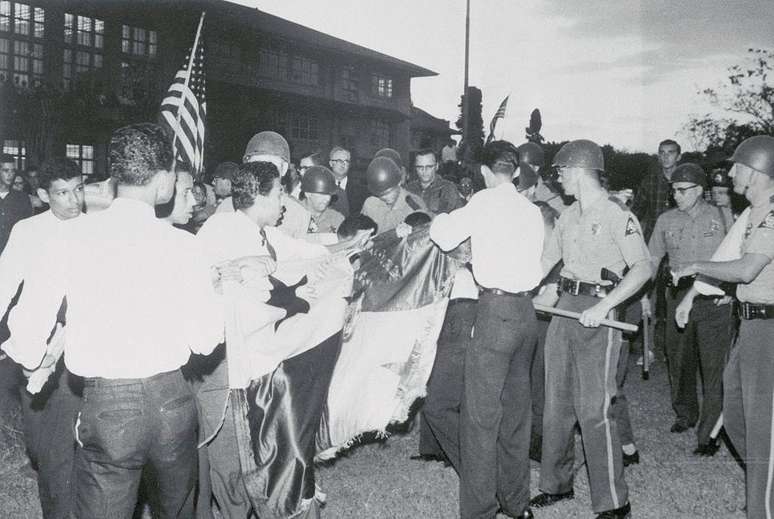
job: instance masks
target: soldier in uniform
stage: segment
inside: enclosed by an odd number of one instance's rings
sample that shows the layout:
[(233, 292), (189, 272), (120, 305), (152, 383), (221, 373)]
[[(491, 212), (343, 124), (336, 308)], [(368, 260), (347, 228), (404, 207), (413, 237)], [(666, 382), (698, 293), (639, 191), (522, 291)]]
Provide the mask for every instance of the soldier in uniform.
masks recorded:
[(366, 177), (368, 188), (372, 196), (366, 199), (363, 205), (362, 214), (369, 217), (375, 221), (380, 233), (395, 229), (404, 222), (405, 218), (410, 214), (417, 211), (427, 212), (427, 208), (422, 198), (408, 191), (400, 185), (402, 177), (401, 168), (390, 158), (383, 156), (373, 159), (367, 168)]
[[(694, 426), (699, 418), (699, 403), (696, 384), (697, 372), (700, 367), (703, 384), (703, 401), (697, 429), (698, 446), (694, 453), (700, 455), (714, 455), (718, 447), (710, 438), (710, 434), (720, 414), (722, 405), (722, 374), (731, 340), (732, 322), (730, 299), (702, 296), (692, 289), (692, 279), (685, 278), (676, 284), (667, 279), (666, 296), (667, 310), (665, 347), (670, 379), (672, 405), (677, 417), (670, 431), (679, 434)], [(671, 177), (673, 195), (677, 206), (660, 215), (656, 222), (649, 244), (654, 277), (662, 260), (666, 255), (672, 265), (709, 260), (727, 233), (727, 229), (721, 209), (705, 201), (703, 195), (707, 182), (706, 175), (700, 166), (685, 162), (677, 167)], [(678, 329), (674, 317), (677, 305), (687, 295), (693, 299), (693, 303), (699, 310), (683, 330)]]
[[(774, 351), (771, 344), (774, 333), (774, 204), (774, 136), (756, 136), (747, 139), (738, 146), (730, 160), (735, 163), (729, 174), (733, 180), (735, 192), (746, 197), (752, 206), (739, 217), (747, 220), (746, 230), (741, 245), (741, 257), (737, 260), (714, 262), (710, 261), (694, 262), (674, 269), (676, 279), (697, 274), (719, 280), (738, 284), (736, 294), (740, 304), (740, 325), (737, 342), (730, 355), (724, 374), (723, 414), (725, 430), (740, 456), (745, 460), (746, 474), (747, 518), (771, 517), (774, 495), (771, 491), (774, 477), (774, 445), (771, 440), (774, 417)], [(685, 322), (690, 311), (689, 303), (679, 309), (676, 316), (678, 321)]]
[(311, 166), (306, 171), (301, 181), (301, 194), (302, 204), (311, 215), (308, 233), (335, 233), (344, 219), (343, 215), (331, 207), (332, 199), (337, 192), (335, 179), (331, 171), (323, 166)]
[(409, 182), (406, 187), (408, 191), (421, 197), (430, 211), (436, 214), (446, 213), (463, 206), (465, 202), (454, 183), (438, 176), (438, 162), (434, 151), (430, 149), (422, 149), (415, 154), (415, 170), (418, 178)]
[[(574, 427), (577, 421), (580, 426), (589, 477), (592, 507), (598, 518), (624, 518), (630, 515), (627, 486), (624, 479), (622, 453), (618, 421), (614, 416), (613, 403), (618, 396), (617, 371), (621, 346), (620, 332), (599, 326), (602, 319), (614, 316), (616, 307), (634, 294), (650, 277), (649, 255), (637, 218), (622, 204), (601, 187), (599, 174), (605, 170), (602, 152), (598, 145), (588, 140), (576, 140), (563, 146), (554, 159), (564, 191), (578, 200), (560, 216), (555, 230), (543, 253), (543, 270), (546, 274), (561, 258), (565, 263), (561, 271), (559, 308), (581, 313), (579, 322), (564, 318), (553, 319), (547, 332), (545, 358), (546, 388), (543, 430), (543, 455), (541, 465), (540, 488), (542, 492), (531, 500), (532, 507), (544, 507), (573, 497)], [(602, 269), (607, 269), (622, 279), (616, 286), (603, 279)]]

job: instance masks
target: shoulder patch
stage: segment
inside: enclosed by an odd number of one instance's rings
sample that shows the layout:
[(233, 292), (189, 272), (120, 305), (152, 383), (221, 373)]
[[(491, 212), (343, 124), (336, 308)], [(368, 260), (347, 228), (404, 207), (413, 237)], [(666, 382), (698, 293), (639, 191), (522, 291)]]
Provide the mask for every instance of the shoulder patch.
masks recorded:
[(627, 236), (635, 234), (640, 234), (640, 232), (639, 228), (635, 222), (633, 217), (629, 216), (628, 220), (626, 225), (625, 236)]
[(774, 230), (774, 210), (771, 210), (762, 221), (759, 226), (759, 228)]
[(609, 195), (608, 200), (615, 203), (620, 208), (624, 211), (630, 211), (629, 207), (625, 204), (618, 198), (614, 196), (610, 196)]

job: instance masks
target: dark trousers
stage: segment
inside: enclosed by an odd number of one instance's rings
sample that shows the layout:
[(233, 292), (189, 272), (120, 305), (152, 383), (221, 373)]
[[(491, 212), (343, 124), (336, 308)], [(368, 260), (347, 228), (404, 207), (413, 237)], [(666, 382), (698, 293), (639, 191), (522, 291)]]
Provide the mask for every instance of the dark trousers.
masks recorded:
[(479, 299), (473, 340), (465, 355), (464, 378), (464, 390), (460, 413), (460, 516), (464, 518), (494, 518), (499, 503), (507, 513), (518, 516), (529, 503), (529, 469), (528, 452), (531, 423), (530, 372), (537, 330), (535, 313), (530, 297), (495, 295), (484, 292)]
[[(546, 395), (543, 426), (543, 454), (541, 462), (540, 490), (552, 494), (566, 493), (573, 489), (575, 441), (575, 423), (580, 426), (589, 477), (592, 508), (597, 513), (623, 506), (628, 501), (628, 491), (624, 477), (619, 427), (613, 411), (613, 399), (618, 393), (617, 373), (621, 342), (619, 332), (607, 327), (585, 328), (576, 319), (554, 318), (550, 324), (546, 341), (545, 359), (546, 369)], [(563, 294), (557, 307), (580, 313), (598, 303), (599, 299), (594, 297)]]
[(82, 379), (70, 373), (65, 367), (61, 358), (55, 372), (39, 394), (32, 395), (26, 391), (26, 387), (21, 387), (21, 405), (26, 448), (31, 461), (38, 473), (38, 486), (42, 512), (45, 519), (63, 519), (69, 517), (73, 501), (72, 482), (75, 448), (74, 427), (76, 418), (82, 403)]
[(751, 519), (769, 518), (774, 507), (774, 495), (772, 491), (774, 474), (774, 455), (772, 441), (774, 430), (774, 340), (774, 320), (743, 320), (740, 325), (738, 341), (732, 350), (724, 375), (724, 391), (723, 404), (724, 426), (727, 434), (746, 466), (747, 517)]
[[(468, 299), (458, 299), (450, 301), (439, 337), (435, 360), (428, 385), (428, 392), (423, 411), (424, 422), (433, 440), (451, 462), (455, 469), (459, 471), (459, 415), (463, 392), (463, 380), (465, 353), (471, 343), (471, 332), (476, 316), (477, 301)], [(424, 444), (420, 435), (420, 454), (434, 454), (428, 450), (432, 443), (426, 439)]]
[(531, 366), (531, 375), (532, 421), (531, 429), (532, 441), (539, 441), (542, 436), (543, 418), (543, 413), (545, 397), (545, 344), (548, 327), (551, 321), (551, 317), (543, 314), (538, 314), (537, 319), (537, 332), (536, 347)]
[(91, 378), (84, 381), (84, 400), (77, 427), (79, 446), (76, 451), (75, 470), (75, 496), (74, 515), (79, 519), (117, 519), (130, 518), (134, 509), (143, 468), (147, 466), (156, 482), (158, 495), (158, 516), (165, 519), (180, 517), (191, 495), (196, 476), (197, 463), (196, 446), (196, 410), (192, 393), (180, 370), (140, 379), (113, 379)]
[[(670, 379), (672, 403), (678, 421), (691, 425), (698, 423), (697, 432), (698, 444), (708, 444), (710, 434), (720, 415), (722, 404), (722, 377), (732, 338), (733, 330), (732, 310), (731, 305), (716, 306), (712, 299), (700, 296), (696, 298), (686, 329), (679, 329), (674, 321), (675, 310), (685, 294), (686, 290), (674, 291), (667, 289), (667, 339), (665, 347)], [(700, 372), (703, 389), (703, 399), (700, 416), (699, 400), (697, 394), (697, 376)]]

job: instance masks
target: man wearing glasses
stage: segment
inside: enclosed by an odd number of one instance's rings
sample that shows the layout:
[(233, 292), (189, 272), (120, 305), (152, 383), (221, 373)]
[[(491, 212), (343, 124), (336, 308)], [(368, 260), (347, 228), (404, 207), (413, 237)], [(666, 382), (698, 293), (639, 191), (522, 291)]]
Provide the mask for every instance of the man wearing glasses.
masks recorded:
[(336, 180), (338, 189), (336, 198), (331, 207), (339, 212), (346, 217), (352, 214), (358, 213), (361, 209), (364, 201), (368, 196), (362, 183), (358, 182), (356, 178), (350, 178), (351, 154), (347, 149), (337, 146), (331, 149), (329, 157), (329, 164)]
[[(676, 284), (670, 278), (666, 284), (666, 355), (668, 363), (672, 405), (677, 417), (670, 432), (681, 433), (698, 424), (697, 431), (698, 446), (693, 453), (702, 456), (712, 456), (719, 449), (709, 436), (719, 417), (722, 406), (722, 376), (731, 341), (732, 327), (732, 312), (729, 298), (711, 297), (700, 295), (692, 289), (693, 278), (682, 278)], [(673, 267), (699, 261), (708, 261), (727, 233), (726, 223), (720, 208), (704, 201), (703, 193), (708, 181), (701, 167), (692, 163), (685, 163), (676, 168), (671, 176), (672, 191), (677, 207), (666, 211), (657, 220), (649, 243), (654, 277), (665, 254)], [(686, 294), (693, 302), (694, 309), (684, 329), (679, 329), (675, 321), (675, 310)], [(703, 386), (703, 401), (700, 414), (696, 380), (699, 367), (701, 371)]]
[(465, 204), (454, 183), (438, 176), (438, 164), (435, 152), (430, 149), (422, 149), (416, 153), (415, 162), (416, 179), (411, 181), (407, 184), (406, 189), (422, 198), (430, 211), (436, 214), (449, 213)]

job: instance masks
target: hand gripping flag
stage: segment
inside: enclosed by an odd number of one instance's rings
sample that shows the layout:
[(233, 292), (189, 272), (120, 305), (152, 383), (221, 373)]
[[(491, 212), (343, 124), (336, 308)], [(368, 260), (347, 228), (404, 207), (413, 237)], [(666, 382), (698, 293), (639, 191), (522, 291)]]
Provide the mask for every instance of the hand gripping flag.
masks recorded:
[(193, 46), (186, 56), (183, 66), (177, 73), (161, 104), (160, 118), (163, 124), (169, 127), (173, 136), (173, 150), (176, 166), (181, 166), (195, 176), (202, 171), (204, 163), (204, 154), (206, 119), (206, 80), (204, 68), (204, 44), (201, 33), (205, 14), (202, 12)]
[(490, 130), (489, 134), (487, 138), (487, 143), (491, 142), (494, 138), (494, 133), (497, 120), (505, 117), (506, 113), (509, 96), (506, 96), (500, 105), (493, 117), (490, 123)]

